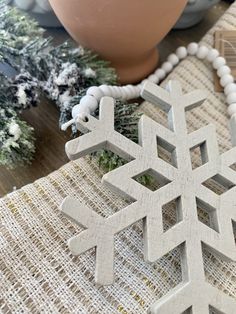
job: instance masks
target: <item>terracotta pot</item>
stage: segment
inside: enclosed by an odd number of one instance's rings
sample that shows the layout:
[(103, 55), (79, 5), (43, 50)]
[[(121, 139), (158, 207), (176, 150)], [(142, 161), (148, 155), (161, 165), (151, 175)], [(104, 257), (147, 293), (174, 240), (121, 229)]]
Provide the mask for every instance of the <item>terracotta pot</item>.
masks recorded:
[(187, 0), (176, 0), (172, 1), (154, 0), (70, 0), (66, 1), (60, 0), (50, 0), (51, 5), (61, 22), (75, 40), (82, 45), (96, 52), (103, 58), (110, 61), (112, 66), (116, 68), (121, 83), (131, 83), (139, 81), (151, 73), (158, 63), (158, 54), (156, 46), (174, 25), (185, 7)]

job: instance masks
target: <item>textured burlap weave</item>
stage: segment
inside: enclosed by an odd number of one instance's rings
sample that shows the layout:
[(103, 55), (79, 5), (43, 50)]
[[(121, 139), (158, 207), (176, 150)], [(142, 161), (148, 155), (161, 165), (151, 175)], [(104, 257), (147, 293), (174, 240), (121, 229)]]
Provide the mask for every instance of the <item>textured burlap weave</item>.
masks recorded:
[[(141, 223), (136, 224), (122, 232), (116, 237), (115, 244), (116, 248), (115, 265), (115, 282), (113, 286), (105, 287), (96, 287), (94, 280), (94, 268), (95, 262), (94, 249), (78, 257), (72, 257), (65, 242), (72, 236), (82, 230), (61, 215), (59, 206), (63, 199), (68, 195), (77, 197), (103, 216), (108, 216), (124, 207), (126, 202), (113, 194), (101, 185), (102, 172), (97, 166), (96, 162), (87, 158), (78, 161), (69, 163), (57, 171), (11, 194), (0, 200), (0, 309), (2, 313), (124, 313), (146, 313), (149, 306), (181, 281), (180, 255), (178, 248), (173, 251), (154, 264), (149, 264), (143, 261), (142, 246), (142, 234)], [(213, 87), (213, 73), (210, 65), (197, 60), (193, 57), (189, 57), (178, 66), (169, 77), (177, 79), (182, 83), (185, 92), (198, 88), (209, 90), (209, 98), (202, 106), (188, 113), (189, 130), (196, 129), (211, 122), (216, 125), (221, 152), (231, 147), (228, 129), (228, 119), (223, 95), (215, 93)], [(210, 283), (231, 296), (236, 297), (236, 264), (225, 262), (205, 251), (204, 256), (206, 278)], [(203, 42), (212, 45), (213, 41), (213, 32), (217, 29), (233, 29), (236, 25), (236, 3), (228, 11), (217, 24), (204, 38)], [(154, 119), (165, 124), (165, 116), (151, 104), (144, 103), (140, 109)], [(166, 228), (172, 224), (175, 218), (172, 210), (169, 206), (164, 213)], [(204, 213), (200, 213), (202, 221), (207, 222), (207, 217)], [(197, 164), (197, 154), (193, 158)]]

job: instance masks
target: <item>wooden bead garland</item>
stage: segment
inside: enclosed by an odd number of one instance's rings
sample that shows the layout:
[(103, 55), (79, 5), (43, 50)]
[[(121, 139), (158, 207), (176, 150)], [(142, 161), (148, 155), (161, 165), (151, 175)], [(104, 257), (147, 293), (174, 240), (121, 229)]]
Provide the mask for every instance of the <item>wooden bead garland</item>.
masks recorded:
[[(169, 55), (166, 62), (152, 74), (138, 85), (114, 86), (103, 85), (90, 87), (87, 91), (85, 96), (81, 99), (80, 104), (75, 106), (72, 111), (72, 115), (73, 119), (62, 126), (64, 130), (78, 119), (85, 119), (87, 114), (92, 114), (97, 109), (99, 102), (103, 96), (110, 96), (117, 99), (127, 100), (139, 97), (143, 86), (148, 81), (157, 84), (167, 76), (178, 63), (189, 55), (194, 56), (201, 60), (205, 59), (212, 63), (213, 68), (217, 70), (217, 74), (220, 79), (220, 83), (224, 88), (224, 92), (226, 96), (226, 101), (230, 107), (227, 111), (231, 118), (236, 114), (236, 106), (231, 105), (236, 103), (236, 85), (230, 69), (226, 64), (225, 58), (219, 56), (219, 52), (214, 48), (210, 49), (203, 45), (192, 42), (186, 47), (188, 48), (182, 47), (177, 48), (176, 52)], [(234, 134), (230, 135), (235, 138)], [(235, 118), (231, 123), (234, 123)]]

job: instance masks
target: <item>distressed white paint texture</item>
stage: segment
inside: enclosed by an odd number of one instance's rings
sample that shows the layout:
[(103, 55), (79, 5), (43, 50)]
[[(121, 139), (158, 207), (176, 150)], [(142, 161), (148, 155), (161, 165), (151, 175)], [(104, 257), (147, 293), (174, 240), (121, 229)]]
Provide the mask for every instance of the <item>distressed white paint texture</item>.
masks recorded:
[[(144, 99), (158, 106), (168, 114), (169, 127), (167, 128), (155, 122), (146, 116), (142, 116), (139, 123), (139, 144), (134, 143), (114, 130), (114, 102), (112, 98), (105, 97), (101, 100), (99, 120), (89, 115), (87, 122), (77, 120), (77, 126), (80, 131), (88, 133), (67, 143), (66, 151), (70, 159), (75, 159), (100, 149), (105, 149), (113, 151), (130, 162), (104, 175), (102, 180), (105, 185), (120, 195), (133, 200), (134, 202), (108, 218), (103, 218), (78, 200), (66, 197), (62, 205), (62, 212), (69, 218), (87, 229), (69, 240), (69, 248), (74, 255), (78, 255), (92, 248), (96, 247), (96, 264), (95, 279), (97, 283), (103, 285), (112, 284), (113, 279), (114, 246), (113, 241), (114, 235), (139, 220), (143, 218), (144, 258), (152, 263), (176, 247), (181, 245), (183, 279), (181, 284), (151, 306), (150, 312), (164, 314), (174, 313), (179, 314), (190, 308), (194, 314), (204, 314), (209, 313), (209, 305), (220, 313), (231, 314), (236, 314), (236, 303), (234, 299), (229, 297), (206, 282), (203, 263), (202, 250), (203, 245), (216, 254), (225, 259), (236, 261), (236, 252), (232, 224), (232, 220), (236, 221), (236, 172), (229, 167), (236, 162), (236, 147), (220, 156), (214, 126), (209, 125), (189, 134), (187, 130), (185, 112), (201, 104), (206, 98), (205, 92), (195, 91), (183, 96), (180, 84), (174, 80), (168, 83), (168, 91), (149, 82), (145, 85), (142, 95)], [(167, 231), (163, 231), (162, 212), (162, 206), (177, 198), (179, 199), (179, 216), (181, 220)], [(134, 180), (135, 177), (148, 171), (159, 181), (161, 187), (154, 192)], [(218, 195), (203, 185), (205, 181), (213, 177), (228, 188), (224, 194)], [(201, 147), (202, 165), (195, 169), (192, 168), (190, 148)], [(157, 156), (157, 141), (172, 154), (172, 164), (166, 162)], [(198, 220), (197, 205), (209, 213), (211, 220), (211, 227), (207, 226)]]

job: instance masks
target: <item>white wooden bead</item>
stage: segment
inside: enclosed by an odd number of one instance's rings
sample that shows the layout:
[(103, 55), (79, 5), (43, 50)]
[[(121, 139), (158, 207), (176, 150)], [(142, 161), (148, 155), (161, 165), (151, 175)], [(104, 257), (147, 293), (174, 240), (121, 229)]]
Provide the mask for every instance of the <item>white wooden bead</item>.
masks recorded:
[(132, 99), (136, 97), (136, 90), (134, 86), (130, 84), (126, 86), (126, 87), (128, 91), (129, 95), (128, 99)]
[(117, 94), (117, 92), (114, 88), (113, 86), (109, 86), (110, 92), (110, 96), (114, 98), (116, 98)]
[(75, 105), (72, 109), (72, 117), (75, 118), (77, 117), (80, 111), (80, 105)]
[(140, 95), (143, 88), (143, 85), (141, 83), (137, 85), (137, 91), (139, 91), (139, 95)]
[(121, 99), (126, 100), (126, 94), (123, 88), (124, 87), (120, 87), (120, 89)]
[(160, 79), (158, 80), (161, 80), (165, 78), (166, 74), (164, 70), (163, 69), (159, 69), (155, 71), (156, 76)]
[(117, 90), (113, 87), (115, 86), (109, 86), (110, 90), (111, 97), (116, 98), (117, 98), (118, 94), (117, 96)]
[(141, 83), (142, 88), (148, 81), (148, 79), (144, 79)]
[(116, 99), (120, 98), (121, 94), (120, 95), (120, 90), (118, 86), (113, 86), (113, 94), (115, 94), (114, 98), (116, 98)]
[(220, 82), (221, 86), (225, 87), (227, 85), (234, 82), (234, 80), (233, 76), (229, 74), (225, 74), (225, 75), (221, 77)]
[(120, 86), (114, 86), (113, 89), (113, 94), (114, 92), (115, 96), (112, 96), (116, 99), (120, 99), (121, 97), (121, 95)]
[(120, 86), (118, 87), (119, 89), (120, 98), (124, 97), (123, 89), (124, 88)]
[(217, 71), (217, 75), (220, 77), (221, 77), (226, 74), (230, 74), (231, 73), (231, 69), (226, 65), (224, 65), (220, 67)]
[(98, 100), (100, 100), (103, 96), (103, 94), (100, 88), (95, 86), (92, 86), (94, 87), (90, 87), (87, 91), (86, 94), (89, 95), (93, 96), (94, 97)]
[(173, 66), (175, 66), (179, 63), (179, 59), (176, 54), (172, 53), (172, 55), (171, 53), (167, 59), (169, 63), (170, 62)]
[(196, 54), (197, 58), (202, 59), (206, 58), (206, 57), (208, 54), (209, 50), (208, 48), (204, 46), (200, 46), (198, 49), (197, 53)]
[(119, 96), (118, 90), (116, 89), (112, 86), (110, 86), (111, 90), (111, 96), (114, 98), (118, 98)]
[(80, 101), (80, 106), (84, 108), (86, 107), (92, 112), (96, 110), (98, 106), (98, 100), (94, 97), (89, 95), (85, 95), (87, 96), (82, 97)]
[(126, 99), (127, 95), (126, 91), (125, 90), (123, 85), (120, 89), (122, 95), (122, 99)]
[(89, 107), (84, 104), (83, 105), (79, 104), (78, 114), (79, 113), (80, 114), (81, 113), (90, 114), (91, 112), (95, 112), (93, 111), (88, 108)]
[(136, 90), (135, 90), (134, 86), (131, 85), (127, 85), (127, 88), (129, 92), (129, 99), (135, 98), (136, 94)]
[(154, 83), (156, 83), (160, 80), (159, 79), (155, 74), (153, 74), (149, 76), (148, 79), (150, 81)]
[(138, 85), (136, 86), (135, 87), (135, 97), (133, 98), (137, 98), (140, 97), (141, 89), (142, 88)]
[(227, 97), (230, 93), (235, 92), (236, 92), (236, 84), (235, 83), (231, 83), (227, 85), (226, 85), (224, 89), (224, 92)]
[(236, 114), (236, 103), (232, 103), (228, 108), (227, 110), (229, 115), (231, 116), (235, 114)]
[(225, 58), (224, 58), (220, 56), (216, 58), (213, 62), (213, 68), (217, 70), (222, 67), (226, 64), (226, 62)]
[(107, 85), (104, 84), (104, 85), (99, 86), (99, 87), (104, 95), (105, 96), (112, 96), (112, 92), (111, 88)]
[(231, 93), (227, 96), (226, 101), (229, 105), (233, 103), (236, 103), (236, 92), (232, 92), (234, 93)]
[(85, 108), (81, 107), (80, 103), (79, 105), (75, 105), (72, 109), (72, 116), (74, 119), (77, 118), (83, 111), (85, 114), (89, 114), (90, 112), (91, 111), (87, 108)]
[(116, 98), (117, 98), (117, 92), (114, 88), (113, 86), (109, 86), (109, 88), (110, 92), (109, 92), (111, 97)]
[(194, 43), (190, 43), (187, 47), (187, 51), (189, 55), (196, 55), (196, 54), (198, 50), (199, 45), (197, 43), (193, 42)]
[(127, 85), (128, 86), (123, 86), (123, 91), (126, 99), (130, 99), (131, 98), (130, 95), (131, 95), (129, 86)]
[(184, 59), (187, 55), (187, 49), (184, 47), (179, 47), (178, 49), (177, 47), (176, 54), (179, 59)]
[(92, 112), (88, 112), (82, 111), (84, 112), (80, 112), (76, 118), (78, 118), (75, 120), (79, 119), (80, 120), (87, 121), (89, 113), (90, 115), (91, 113)]
[(214, 49), (210, 49), (207, 56), (207, 60), (210, 62), (213, 62), (219, 55), (219, 54), (218, 50)]
[(172, 71), (173, 67), (173, 65), (169, 62), (168, 61), (163, 63), (161, 68), (167, 73), (170, 73)]

